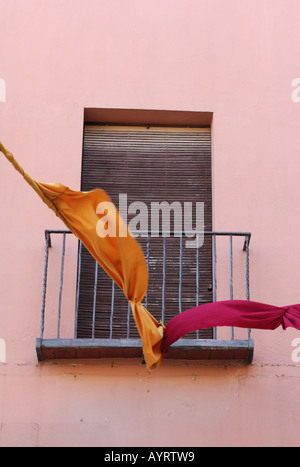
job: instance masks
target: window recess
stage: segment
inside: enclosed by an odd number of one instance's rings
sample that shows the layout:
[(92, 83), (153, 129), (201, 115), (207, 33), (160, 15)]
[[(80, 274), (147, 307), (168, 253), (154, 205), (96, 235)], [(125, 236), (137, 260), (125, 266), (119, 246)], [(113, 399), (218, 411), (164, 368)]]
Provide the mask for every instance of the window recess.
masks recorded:
[[(128, 224), (137, 213), (129, 209), (137, 201), (146, 205), (148, 214), (148, 228), (137, 239), (143, 249), (149, 272), (149, 283), (144, 302), (146, 307), (157, 319), (167, 323), (174, 315), (197, 305), (217, 300), (219, 290), (229, 292), (226, 298), (234, 298), (234, 292), (243, 293), (249, 300), (249, 250), (250, 232), (213, 232), (212, 227), (211, 138), (211, 127), (195, 128), (85, 124), (84, 135), (81, 190), (85, 192), (99, 187), (107, 191), (115, 205), (119, 207), (120, 195), (126, 195), (126, 215)], [(38, 360), (68, 358), (74, 359), (89, 358), (142, 358), (142, 347), (129, 306), (123, 294), (94, 260), (89, 253), (69, 231), (47, 230), (41, 326), (41, 334), (37, 341)], [(231, 328), (227, 337), (217, 329), (202, 329), (186, 336), (172, 346), (166, 358), (200, 359), (211, 360), (219, 359), (251, 361), (253, 353), (253, 341), (249, 332), (242, 338)], [(183, 207), (185, 203), (204, 203), (204, 240), (200, 248), (185, 248), (187, 232), (182, 221), (183, 236), (175, 235), (175, 217), (170, 217), (169, 234), (153, 236), (151, 230), (151, 203), (163, 202), (170, 204), (177, 200)], [(196, 227), (196, 210), (192, 209), (191, 227)]]

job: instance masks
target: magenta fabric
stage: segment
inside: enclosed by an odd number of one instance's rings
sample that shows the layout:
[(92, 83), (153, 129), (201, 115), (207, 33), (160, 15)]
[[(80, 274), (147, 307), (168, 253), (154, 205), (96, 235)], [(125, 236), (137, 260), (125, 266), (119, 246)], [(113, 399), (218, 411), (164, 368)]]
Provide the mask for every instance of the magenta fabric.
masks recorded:
[(231, 326), (245, 328), (274, 330), (281, 325), (285, 329), (288, 327), (293, 327), (300, 330), (300, 304), (280, 307), (262, 303), (250, 301), (236, 300), (229, 300), (209, 303), (187, 310), (176, 316), (171, 319), (166, 326), (162, 343), (162, 352), (166, 353), (171, 345), (179, 339), (188, 333), (200, 329), (221, 326)]

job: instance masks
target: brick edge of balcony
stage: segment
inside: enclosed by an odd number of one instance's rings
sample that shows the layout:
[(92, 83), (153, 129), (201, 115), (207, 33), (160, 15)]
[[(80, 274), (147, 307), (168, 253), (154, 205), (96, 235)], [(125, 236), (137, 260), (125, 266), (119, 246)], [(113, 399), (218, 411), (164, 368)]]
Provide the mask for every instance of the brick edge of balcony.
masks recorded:
[[(136, 339), (52, 339), (36, 338), (36, 350), (38, 361), (57, 360), (73, 360), (92, 359), (115, 358), (143, 358), (142, 344), (140, 340)], [(176, 360), (180, 359), (184, 360), (229, 361), (239, 361), (245, 364), (251, 364), (253, 359), (254, 347), (254, 339), (241, 340), (237, 339), (231, 340), (205, 339), (180, 339), (170, 347), (168, 352), (165, 356), (165, 360)]]

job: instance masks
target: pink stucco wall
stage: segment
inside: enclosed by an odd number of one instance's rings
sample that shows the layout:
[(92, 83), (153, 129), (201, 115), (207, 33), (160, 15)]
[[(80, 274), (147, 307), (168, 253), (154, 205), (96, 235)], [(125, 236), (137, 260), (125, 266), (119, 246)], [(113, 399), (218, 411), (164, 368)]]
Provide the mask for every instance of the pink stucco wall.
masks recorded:
[[(251, 231), (251, 299), (281, 305), (299, 302), (300, 160), (300, 104), (293, 80), (299, 76), (300, 4), (297, 0), (117, 0), (0, 0), (0, 139), (36, 180), (64, 183), (77, 190), (80, 186), (84, 108), (146, 109), (213, 112), (213, 186), (214, 230)], [(300, 335), (296, 330), (254, 331), (255, 349), (253, 364), (249, 366), (192, 362), (166, 362), (157, 370), (149, 371), (137, 361), (103, 361), (91, 363), (37, 364), (34, 339), (39, 336), (44, 245), (43, 231), (47, 228), (62, 228), (61, 224), (2, 157), (0, 161), (1, 266), (0, 271), (0, 338), (6, 347), (5, 362), (0, 363), (0, 446), (215, 446), (266, 445), (281, 446), (300, 445), (299, 364), (292, 356), (292, 341)]]

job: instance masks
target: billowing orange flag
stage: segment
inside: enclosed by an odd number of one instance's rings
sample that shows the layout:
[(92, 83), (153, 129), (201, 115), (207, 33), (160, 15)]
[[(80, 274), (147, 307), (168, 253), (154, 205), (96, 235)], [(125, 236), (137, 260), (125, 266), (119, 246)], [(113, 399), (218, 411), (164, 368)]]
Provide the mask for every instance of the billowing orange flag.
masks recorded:
[[(162, 361), (161, 344), (163, 333), (163, 325), (156, 320), (141, 303), (146, 293), (148, 284), (148, 274), (146, 262), (140, 246), (130, 234), (128, 229), (106, 192), (100, 189), (93, 190), (89, 192), (74, 191), (63, 185), (57, 184), (40, 183), (31, 178), (22, 168), (14, 158), (11, 152), (6, 149), (0, 141), (0, 150), (46, 204), (81, 241), (99, 264), (123, 291), (130, 303), (135, 322), (142, 340), (144, 357), (147, 365), (150, 369), (155, 368)], [(108, 227), (111, 231), (107, 232)]]

